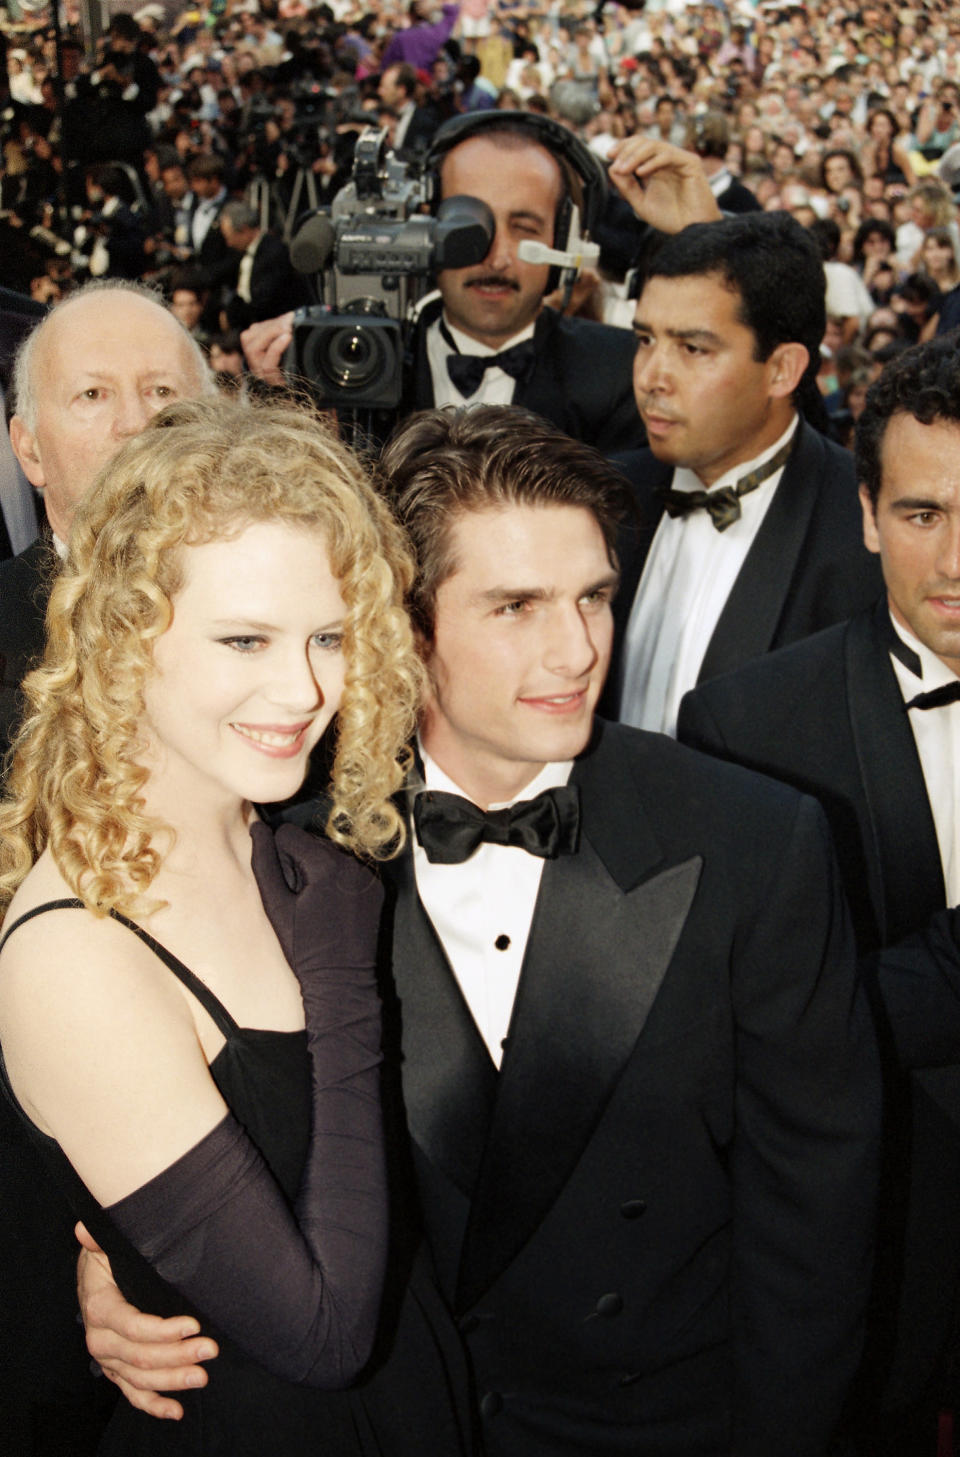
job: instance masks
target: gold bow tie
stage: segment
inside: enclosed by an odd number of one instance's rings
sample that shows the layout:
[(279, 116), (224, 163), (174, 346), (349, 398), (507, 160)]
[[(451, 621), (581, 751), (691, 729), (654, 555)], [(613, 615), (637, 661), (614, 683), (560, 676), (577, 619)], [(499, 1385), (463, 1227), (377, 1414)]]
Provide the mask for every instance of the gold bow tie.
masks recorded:
[(735, 485), (714, 490), (678, 491), (668, 488), (661, 492), (667, 514), (673, 518), (683, 516), (701, 507), (708, 512), (717, 531), (723, 532), (741, 516), (740, 498), (754, 490), (785, 464), (793, 448), (795, 435), (771, 458), (743, 476)]

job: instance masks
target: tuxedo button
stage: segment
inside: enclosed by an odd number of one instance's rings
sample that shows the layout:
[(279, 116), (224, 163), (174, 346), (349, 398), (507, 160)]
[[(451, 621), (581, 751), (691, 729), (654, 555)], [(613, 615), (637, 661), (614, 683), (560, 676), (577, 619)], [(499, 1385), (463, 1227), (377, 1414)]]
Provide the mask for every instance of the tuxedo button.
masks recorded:
[(646, 1212), (647, 1204), (645, 1200), (641, 1199), (625, 1201), (620, 1207), (620, 1215), (626, 1219), (635, 1219), (641, 1216)]
[(473, 1313), (462, 1318), (458, 1323), (461, 1334), (468, 1335), (475, 1331), (479, 1327), (480, 1323), (479, 1317)]
[(503, 1399), (500, 1393), (493, 1391), (484, 1394), (480, 1402), (480, 1407), (481, 1415), (487, 1419), (494, 1417), (502, 1411), (503, 1407)]
[(620, 1314), (623, 1308), (623, 1298), (617, 1293), (609, 1293), (601, 1296), (596, 1305), (596, 1313), (601, 1316), (612, 1317)]

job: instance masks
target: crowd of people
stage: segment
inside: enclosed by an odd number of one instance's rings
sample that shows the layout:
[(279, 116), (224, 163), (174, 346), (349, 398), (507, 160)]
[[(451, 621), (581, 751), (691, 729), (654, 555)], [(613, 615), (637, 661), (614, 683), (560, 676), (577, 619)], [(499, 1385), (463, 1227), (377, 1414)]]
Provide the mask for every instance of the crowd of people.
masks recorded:
[[(417, 0), (408, 9), (395, 5), (216, 4), (178, 12), (154, 5), (113, 17), (107, 35), (93, 48), (67, 23), (58, 55), (49, 26), (11, 5), (5, 30), (9, 93), (3, 110), (0, 257), (7, 284), (49, 303), (89, 276), (150, 279), (160, 285), (226, 375), (244, 369), (237, 330), (310, 300), (307, 282), (293, 271), (276, 233), (308, 206), (328, 206), (348, 179), (359, 128), (382, 126), (400, 157), (421, 159), (439, 125), (453, 116), (500, 108), (559, 118), (604, 161), (624, 139), (649, 135), (698, 152), (725, 210), (785, 210), (818, 231), (831, 282), (821, 385), (844, 444), (889, 345), (927, 337), (960, 319), (956, 187), (959, 183), (960, 111), (960, 24), (947, 3), (906, 9), (883, 2), (851, 13), (829, 4), (689, 7), (681, 3), (568, 7), (448, 5), (432, 19)], [(610, 226), (596, 276), (582, 282), (569, 308), (625, 323), (615, 289), (637, 251)], [(242, 261), (257, 251), (255, 287)]]
[[(14, 1457), (953, 1457), (960, 1413), (960, 20), (947, 6), (583, 6), (581, 14), (466, 1), (370, 11), (299, 0), (214, 0), (181, 13), (148, 3), (90, 48), (68, 6), (59, 36), (9, 0), (0, 251), (0, 1425)], [(468, 201), (469, 248), (443, 257), (378, 379), (361, 453), (355, 411), (323, 394), (321, 313), (298, 313), (335, 232), (325, 209), (349, 183), (360, 129), (384, 128), (395, 158), (431, 180), (430, 208)]]

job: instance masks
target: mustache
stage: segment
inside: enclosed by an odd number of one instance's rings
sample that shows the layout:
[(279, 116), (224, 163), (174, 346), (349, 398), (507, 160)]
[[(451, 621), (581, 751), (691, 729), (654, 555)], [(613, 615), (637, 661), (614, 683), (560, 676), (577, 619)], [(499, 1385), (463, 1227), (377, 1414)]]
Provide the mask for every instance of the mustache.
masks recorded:
[(513, 279), (500, 275), (490, 275), (475, 278), (468, 280), (466, 286), (495, 287), (507, 287), (519, 292), (519, 284)]

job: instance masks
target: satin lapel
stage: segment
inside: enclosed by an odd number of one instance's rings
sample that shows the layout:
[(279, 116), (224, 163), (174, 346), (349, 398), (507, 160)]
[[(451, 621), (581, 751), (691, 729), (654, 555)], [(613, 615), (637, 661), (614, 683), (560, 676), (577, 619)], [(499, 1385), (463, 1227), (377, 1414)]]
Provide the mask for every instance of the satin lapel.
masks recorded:
[[(918, 927), (945, 904), (945, 889), (935, 828), (916, 746), (897, 680), (877, 623), (877, 614), (867, 614), (852, 620), (844, 643), (849, 715), (872, 829), (871, 854), (871, 889), (884, 944), (895, 941)], [(879, 605), (878, 612), (887, 612), (886, 602)]]
[(398, 892), (394, 915), (393, 948), (394, 982), (399, 1000), (402, 1029), (403, 1090), (411, 1136), (424, 1152), (469, 1198), (475, 1188), (496, 1090), (497, 1073), (466, 1004), (431, 923), (417, 895), (412, 860), (409, 851), (392, 864), (390, 874)]
[(635, 792), (617, 795), (616, 773), (609, 774), (605, 796), (615, 809), (596, 840), (590, 835), (589, 790), (581, 783), (585, 807), (583, 836), (578, 854), (547, 863), (516, 1000), (487, 1146), (465, 1242), (458, 1289), (457, 1308), (469, 1307), (504, 1269), (541, 1222), (576, 1164), (640, 1035), (672, 957), (694, 897), (701, 869), (699, 856), (665, 868)]
[(824, 467), (824, 446), (815, 432), (800, 421), (798, 443), (785, 468), (771, 504), (728, 597), (708, 646), (697, 682), (702, 682), (733, 670), (770, 649), (795, 575), (817, 501), (819, 483)]
[(556, 316), (550, 309), (542, 309), (538, 317), (534, 333), (535, 362), (529, 378), (515, 389), (513, 403), (537, 414), (563, 428), (571, 424), (566, 415), (565, 392), (559, 370), (559, 363), (556, 346), (554, 342)]

